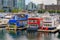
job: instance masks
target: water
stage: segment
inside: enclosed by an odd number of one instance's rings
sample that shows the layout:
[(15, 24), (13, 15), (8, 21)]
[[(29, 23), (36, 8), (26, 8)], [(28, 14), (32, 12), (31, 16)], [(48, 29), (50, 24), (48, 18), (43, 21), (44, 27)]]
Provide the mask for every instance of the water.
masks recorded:
[(36, 32), (32, 32), (20, 31), (21, 30), (16, 31), (12, 30), (8, 31), (4, 30), (0, 30), (0, 40), (60, 40), (60, 34), (58, 33), (55, 34), (51, 33), (46, 33)]

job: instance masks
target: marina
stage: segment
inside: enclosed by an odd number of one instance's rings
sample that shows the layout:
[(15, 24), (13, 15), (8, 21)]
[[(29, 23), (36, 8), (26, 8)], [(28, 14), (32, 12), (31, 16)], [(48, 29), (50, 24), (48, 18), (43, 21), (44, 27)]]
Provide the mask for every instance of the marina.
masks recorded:
[[(55, 18), (55, 15), (54, 16), (50, 16), (50, 14), (47, 11), (46, 13), (42, 14), (41, 15), (39, 14), (39, 16), (37, 16), (33, 14), (30, 15), (30, 14), (28, 15), (28, 14), (14, 14), (12, 15), (12, 14), (7, 14), (7, 15), (5, 15), (5, 18), (1, 18), (1, 20), (0, 20), (0, 35), (2, 35), (2, 36), (0, 36), (0, 38), (1, 40), (54, 40), (55, 39), (55, 40), (60, 40), (60, 26), (59, 26), (59, 21), (57, 21), (59, 19)], [(43, 16), (47, 14), (47, 16)], [(2, 21), (2, 20), (4, 20)], [(2, 37), (2, 38), (1, 38)]]
[[(22, 13), (24, 14), (21, 14), (17, 13), (19, 14), (7, 14), (6, 13), (5, 18), (1, 19), (0, 22), (1, 27), (0, 28), (4, 28), (8, 30), (22, 30), (31, 31), (44, 32), (55, 32), (59, 30), (57, 27), (58, 27), (58, 20), (57, 22), (58, 18), (55, 18), (57, 17), (53, 14), (49, 14), (49, 12), (45, 12), (45, 13), (38, 16), (38, 17), (35, 15), (31, 13), (31, 15), (29, 14), (30, 15), (26, 14)], [(48, 14), (47, 15), (47, 16), (44, 15)], [(2, 20), (3, 20), (3, 21), (2, 22)]]

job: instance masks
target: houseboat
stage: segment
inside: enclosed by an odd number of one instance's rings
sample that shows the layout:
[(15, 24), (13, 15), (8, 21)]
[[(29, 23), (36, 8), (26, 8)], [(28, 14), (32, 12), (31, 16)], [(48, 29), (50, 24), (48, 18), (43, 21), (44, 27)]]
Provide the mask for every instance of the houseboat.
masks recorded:
[(57, 18), (56, 18), (52, 16), (49, 16), (51, 15), (47, 12), (45, 13), (44, 13), (42, 17), (43, 19), (43, 25), (42, 29), (45, 30), (45, 29), (48, 30), (52, 30), (56, 29), (58, 22), (57, 23)]
[(43, 23), (43, 18), (31, 17), (33, 18), (28, 18), (28, 24), (27, 31), (37, 31), (37, 30), (44, 25), (42, 25)]
[(13, 16), (12, 19), (9, 20), (9, 24), (13, 24), (16, 25), (17, 28), (25, 27), (27, 25), (28, 15), (24, 14), (15, 14), (14, 18)]
[(9, 20), (7, 19), (0, 19), (0, 28), (5, 28), (7, 25)]

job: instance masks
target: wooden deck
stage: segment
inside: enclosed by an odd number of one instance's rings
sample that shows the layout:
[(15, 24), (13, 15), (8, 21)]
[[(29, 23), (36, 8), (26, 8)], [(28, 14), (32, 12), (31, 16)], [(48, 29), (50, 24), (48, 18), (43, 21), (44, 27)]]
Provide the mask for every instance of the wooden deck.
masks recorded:
[(53, 33), (58, 31), (58, 29), (50, 30), (40, 30), (39, 28), (38, 32), (49, 32)]
[(22, 30), (27, 28), (25, 27), (23, 28), (5, 28), (8, 30)]
[[(4, 28), (0, 28), (0, 30), (4, 29), (9, 30), (26, 30), (27, 28), (28, 27), (20, 28), (11, 28), (8, 27)], [(50, 30), (44, 30), (38, 29), (37, 32), (44, 32), (53, 33), (58, 32), (58, 29)]]

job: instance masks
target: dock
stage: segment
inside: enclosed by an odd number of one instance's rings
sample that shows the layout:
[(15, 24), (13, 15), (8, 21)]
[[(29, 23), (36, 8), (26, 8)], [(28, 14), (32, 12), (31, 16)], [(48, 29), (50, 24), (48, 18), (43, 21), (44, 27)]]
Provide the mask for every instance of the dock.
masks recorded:
[(5, 28), (8, 30), (26, 30), (28, 28), (25, 27), (23, 28)]
[(58, 32), (58, 29), (50, 30), (44, 30), (38, 29), (38, 32), (44, 32), (53, 33)]
[[(42, 32), (53, 33), (60, 32), (58, 30), (60, 29), (48, 30), (44, 30), (38, 29), (37, 32)], [(2, 31), (2, 29), (11, 30), (26, 30), (27, 28), (28, 27), (19, 28), (15, 27), (15, 28), (6, 27), (4, 28), (0, 28)]]

